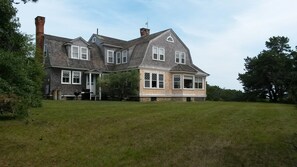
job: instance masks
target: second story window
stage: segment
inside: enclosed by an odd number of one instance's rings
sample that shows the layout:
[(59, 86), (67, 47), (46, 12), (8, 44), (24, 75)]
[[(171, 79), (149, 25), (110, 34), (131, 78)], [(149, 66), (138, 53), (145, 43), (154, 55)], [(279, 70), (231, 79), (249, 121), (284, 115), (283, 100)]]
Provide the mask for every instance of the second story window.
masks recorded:
[(121, 64), (121, 52), (116, 52), (116, 64)]
[(128, 54), (127, 50), (124, 50), (122, 53), (122, 63), (127, 63), (127, 56), (128, 58), (127, 54)]
[(85, 47), (81, 47), (81, 59), (84, 60), (88, 60), (88, 49)]
[(73, 59), (88, 60), (89, 58), (89, 52), (87, 47), (81, 47), (74, 45), (72, 45), (71, 48), (71, 58)]
[(175, 53), (175, 63), (182, 64), (186, 64), (186, 59), (185, 52), (181, 52), (177, 51)]
[(107, 50), (107, 63), (114, 63), (114, 51), (112, 50)]
[(79, 47), (74, 45), (72, 45), (71, 48), (71, 58), (75, 59), (79, 59)]
[(154, 60), (165, 61), (165, 49), (164, 48), (160, 48), (155, 46), (153, 46), (152, 51), (152, 59)]

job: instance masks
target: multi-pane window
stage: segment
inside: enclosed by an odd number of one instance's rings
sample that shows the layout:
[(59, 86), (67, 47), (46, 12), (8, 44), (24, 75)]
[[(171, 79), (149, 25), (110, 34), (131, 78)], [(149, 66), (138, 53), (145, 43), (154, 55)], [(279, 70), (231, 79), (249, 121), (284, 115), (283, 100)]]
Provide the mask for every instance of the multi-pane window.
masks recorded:
[(122, 53), (122, 63), (127, 63), (127, 52), (128, 54), (127, 50), (124, 50)]
[(72, 45), (71, 48), (71, 58), (75, 59), (79, 59), (79, 47), (77, 46)]
[(151, 86), (153, 88), (157, 88), (157, 74), (156, 73), (152, 73), (152, 77)]
[(195, 77), (195, 88), (199, 89), (203, 89), (203, 78), (201, 77)]
[(154, 60), (165, 61), (165, 49), (163, 48), (159, 48), (155, 46), (153, 46), (152, 55), (152, 59)]
[(116, 52), (116, 64), (121, 64), (121, 52)]
[(62, 70), (61, 73), (61, 83), (64, 84), (71, 84), (70, 77), (71, 79), (71, 71), (67, 70)]
[(107, 50), (107, 63), (114, 63), (114, 51), (112, 50)]
[(158, 48), (154, 46), (153, 47), (153, 60), (158, 60)]
[(164, 74), (156, 73), (150, 73), (146, 72), (144, 75), (144, 87), (147, 88), (164, 88)]
[(181, 75), (173, 75), (173, 85), (175, 89), (180, 89), (181, 87)]
[(84, 47), (81, 47), (73, 45), (71, 47), (71, 58), (74, 59), (88, 60), (88, 48)]
[(193, 76), (187, 75), (185, 75), (184, 78), (184, 88), (193, 88), (194, 84), (193, 86), (194, 81), (193, 80)]
[(186, 59), (185, 52), (181, 52), (177, 51), (175, 53), (175, 63), (181, 64), (185, 64), (186, 63)]
[(164, 88), (164, 74), (159, 74), (159, 88)]
[(72, 71), (72, 84), (81, 84), (81, 72), (79, 71)]
[(88, 60), (88, 49), (85, 47), (81, 47), (81, 59), (84, 60)]
[(163, 48), (159, 48), (159, 59), (160, 61), (164, 61), (165, 59), (165, 49)]
[(150, 87), (150, 73), (145, 73), (144, 78), (145, 83), (145, 87), (148, 88)]

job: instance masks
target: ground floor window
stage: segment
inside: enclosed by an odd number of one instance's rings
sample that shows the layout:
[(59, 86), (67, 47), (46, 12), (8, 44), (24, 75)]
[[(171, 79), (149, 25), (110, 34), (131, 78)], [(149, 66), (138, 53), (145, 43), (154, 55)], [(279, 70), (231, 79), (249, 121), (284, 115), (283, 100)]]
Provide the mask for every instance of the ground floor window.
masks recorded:
[(199, 89), (203, 89), (204, 87), (203, 81), (204, 81), (203, 77), (193, 76), (195, 75), (179, 74), (174, 74), (173, 77), (173, 88), (176, 89), (195, 89), (193, 88)]
[(70, 81), (71, 75), (71, 71), (67, 70), (62, 70), (61, 73), (61, 83), (64, 84), (71, 84), (71, 79)]
[(174, 89), (180, 89), (181, 87), (181, 75), (174, 75), (173, 77), (173, 81)]
[(160, 73), (155, 73), (145, 72), (144, 75), (144, 87), (147, 88), (164, 88), (164, 74)]
[(203, 78), (201, 77), (195, 77), (195, 88), (199, 89), (203, 89), (204, 87), (203, 82)]
[(64, 84), (81, 84), (81, 72), (79, 71), (62, 70), (61, 70), (61, 83)]
[(184, 75), (184, 88), (188, 89), (193, 88), (194, 84), (192, 83), (194, 83), (193, 78), (193, 76), (188, 75)]
[(79, 71), (72, 71), (72, 84), (81, 84), (81, 72)]

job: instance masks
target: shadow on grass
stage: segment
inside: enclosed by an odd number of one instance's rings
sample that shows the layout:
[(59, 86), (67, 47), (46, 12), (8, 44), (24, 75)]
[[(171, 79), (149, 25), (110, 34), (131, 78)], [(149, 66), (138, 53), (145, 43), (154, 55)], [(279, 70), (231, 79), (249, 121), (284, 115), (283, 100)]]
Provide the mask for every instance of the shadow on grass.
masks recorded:
[(16, 116), (8, 115), (0, 115), (0, 121), (4, 121), (15, 120), (16, 118)]

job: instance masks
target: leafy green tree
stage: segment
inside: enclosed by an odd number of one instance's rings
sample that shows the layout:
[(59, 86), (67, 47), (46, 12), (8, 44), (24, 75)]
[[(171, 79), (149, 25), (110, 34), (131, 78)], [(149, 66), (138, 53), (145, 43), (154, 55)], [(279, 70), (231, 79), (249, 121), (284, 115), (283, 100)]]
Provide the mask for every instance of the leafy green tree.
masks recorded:
[(266, 42), (266, 46), (269, 50), (264, 50), (257, 56), (252, 58), (248, 57), (245, 60), (245, 73), (239, 75), (238, 80), (240, 80), (244, 87), (245, 92), (250, 95), (254, 95), (264, 99), (268, 98), (272, 102), (276, 102), (283, 101), (285, 97), (288, 92), (290, 85), (289, 85), (291, 78), (290, 74), (292, 70), (291, 52), (289, 44), (289, 38), (281, 36), (276, 37), (272, 37)]
[(207, 85), (207, 100), (214, 101), (247, 101), (245, 94), (241, 91), (239, 90), (227, 89), (223, 89), (218, 86), (215, 86)]
[(31, 43), (32, 40), (29, 35), (26, 35), (19, 32), (20, 25), (16, 16), (17, 11), (12, 5), (13, 1), (9, 0), (1, 0), (0, 3), (0, 96), (0, 109), (1, 113), (12, 113), (13, 116), (20, 115), (26, 115), (28, 107), (36, 107), (41, 105), (41, 90), (42, 78), (43, 74), (42, 65), (36, 61), (32, 55), (34, 51), (34, 47)]
[(139, 74), (138, 70), (132, 70), (128, 71), (118, 72), (109, 73), (109, 74), (104, 76), (101, 80), (98, 81), (99, 85), (102, 89), (103, 94), (105, 94), (111, 97), (120, 99), (120, 100), (134, 96), (137, 96), (138, 92), (139, 85)]

